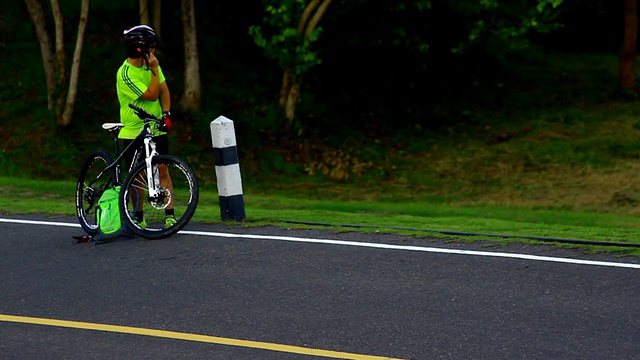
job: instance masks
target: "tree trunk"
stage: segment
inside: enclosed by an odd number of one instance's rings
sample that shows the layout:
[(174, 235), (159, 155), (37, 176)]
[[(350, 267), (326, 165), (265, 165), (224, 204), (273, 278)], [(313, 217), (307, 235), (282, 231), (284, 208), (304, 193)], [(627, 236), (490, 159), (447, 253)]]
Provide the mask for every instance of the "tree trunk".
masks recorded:
[(298, 33), (303, 34), (305, 30), (304, 28), (307, 23), (307, 22), (313, 11), (319, 4), (321, 0), (312, 0), (310, 4), (306, 7), (304, 11), (298, 26)]
[(291, 83), (289, 92), (288, 93), (285, 105), (285, 116), (287, 121), (286, 126), (287, 130), (291, 129), (295, 118), (295, 113), (296, 105), (299, 99), (301, 83), (299, 76), (291, 76), (290, 79)]
[(63, 17), (57, 0), (51, 0), (52, 11), (54, 20), (55, 28), (55, 39), (56, 53), (60, 53), (60, 52), (64, 53), (64, 38)]
[[(296, 104), (300, 96), (301, 82), (301, 76), (291, 69), (285, 69), (280, 93), (279, 104), (285, 108), (285, 117), (287, 121), (287, 128), (290, 128), (294, 121), (295, 117), (295, 110)], [(306, 7), (301, 17), (297, 30), (305, 40), (313, 32), (332, 0), (312, 0)]]
[(65, 91), (67, 78), (65, 65), (66, 61), (66, 55), (64, 47), (64, 23), (62, 13), (57, 0), (51, 0), (51, 4), (55, 27), (55, 62), (54, 67), (55, 85), (53, 97), (54, 103), (54, 111), (57, 123), (60, 124), (62, 122), (63, 112), (65, 105)]
[(140, 0), (139, 2), (139, 6), (140, 24), (151, 25), (150, 20), (149, 11), (148, 0)]
[(324, 0), (315, 13), (307, 25), (304, 34), (305, 38), (309, 36), (315, 28), (328, 7), (332, 0)]
[(622, 88), (636, 93), (637, 89), (634, 66), (637, 42), (637, 0), (624, 0), (624, 31), (622, 47), (620, 57), (620, 81)]
[(154, 0), (153, 4), (152, 21), (152, 25), (156, 33), (160, 38), (161, 36), (161, 13), (162, 5), (161, 7), (162, 1), (160, 0)]
[(279, 100), (279, 105), (283, 107), (285, 107), (288, 95), (290, 90), (291, 84), (291, 70), (287, 69), (285, 69), (283, 77), (282, 83)]
[(84, 36), (88, 19), (89, 7), (90, 0), (82, 0), (80, 21), (79, 22), (76, 44), (70, 76), (70, 80), (68, 90), (68, 92), (63, 114), (58, 123), (63, 128), (70, 125), (72, 120), (75, 105), (75, 101), (77, 97), (77, 90), (80, 62), (82, 53)]
[(47, 88), (47, 94), (48, 108), (51, 112), (54, 109), (53, 96), (55, 89), (55, 82), (54, 61), (51, 44), (46, 29), (46, 24), (42, 7), (37, 0), (25, 0), (29, 13), (35, 28), (36, 33), (40, 43), (41, 52), (43, 60), (43, 64)]
[(182, 0), (182, 15), (184, 31), (185, 61), (185, 76), (184, 93), (181, 102), (182, 107), (186, 110), (199, 111), (200, 107), (201, 93), (201, 86), (199, 72), (199, 57), (197, 48), (196, 25), (194, 2), (193, 0)]

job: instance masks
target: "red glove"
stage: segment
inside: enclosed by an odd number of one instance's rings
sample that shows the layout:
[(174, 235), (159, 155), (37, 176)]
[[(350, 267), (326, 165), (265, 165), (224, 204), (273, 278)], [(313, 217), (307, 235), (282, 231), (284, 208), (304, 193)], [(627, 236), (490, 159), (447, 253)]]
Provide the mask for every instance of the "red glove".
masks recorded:
[(163, 113), (162, 122), (159, 127), (159, 130), (167, 133), (171, 132), (172, 128), (172, 126), (171, 113), (167, 111)]

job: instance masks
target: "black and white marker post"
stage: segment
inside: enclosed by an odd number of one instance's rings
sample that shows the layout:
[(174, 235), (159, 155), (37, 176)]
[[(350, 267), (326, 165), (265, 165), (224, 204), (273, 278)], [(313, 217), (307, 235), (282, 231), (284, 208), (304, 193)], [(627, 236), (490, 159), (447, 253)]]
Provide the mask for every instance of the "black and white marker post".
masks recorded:
[(245, 221), (245, 213), (242, 184), (235, 133), (233, 121), (223, 116), (219, 116), (218, 118), (211, 122), (210, 126), (215, 160), (215, 168), (220, 205), (221, 217), (223, 221), (234, 220), (241, 221)]

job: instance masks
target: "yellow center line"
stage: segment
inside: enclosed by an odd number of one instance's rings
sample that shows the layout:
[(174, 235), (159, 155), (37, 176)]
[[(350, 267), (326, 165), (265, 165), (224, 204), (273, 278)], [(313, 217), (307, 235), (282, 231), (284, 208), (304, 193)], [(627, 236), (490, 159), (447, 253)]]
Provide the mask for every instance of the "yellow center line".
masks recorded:
[(280, 344), (236, 339), (213, 336), (186, 333), (170, 331), (123, 326), (83, 322), (30, 317), (8, 315), (0, 314), (0, 321), (71, 328), (148, 336), (199, 342), (234, 346), (259, 349), (298, 354), (319, 356), (328, 358), (362, 360), (402, 360), (393, 358), (358, 354)]

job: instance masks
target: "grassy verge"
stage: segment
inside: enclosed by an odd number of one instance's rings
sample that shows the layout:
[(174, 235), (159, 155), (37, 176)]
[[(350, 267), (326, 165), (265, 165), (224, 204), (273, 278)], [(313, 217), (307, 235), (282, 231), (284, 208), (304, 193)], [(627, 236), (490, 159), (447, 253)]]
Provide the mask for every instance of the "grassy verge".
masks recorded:
[[(522, 82), (500, 85), (489, 103), (483, 97), (444, 109), (440, 117), (450, 119), (450, 125), (436, 130), (420, 122), (405, 122), (397, 128), (386, 122), (363, 129), (343, 130), (330, 139), (323, 132), (283, 139), (263, 133), (238, 138), (248, 221), (241, 226), (276, 225), (290, 227), (312, 226), (299, 223), (335, 223), (334, 229), (355, 230), (342, 225), (361, 225), (358, 231), (395, 231), (422, 237), (435, 236), (467, 240), (490, 239), (500, 242), (528, 241), (517, 236), (590, 240), (617, 243), (640, 243), (640, 161), (640, 110), (636, 99), (620, 97), (616, 92), (618, 55), (545, 55), (536, 59), (512, 63)], [(62, 132), (50, 123), (42, 98), (38, 107), (18, 96), (13, 102), (5, 101), (0, 122), (0, 173), (0, 210), (9, 213), (45, 213), (74, 215), (74, 182), (63, 175), (74, 175), (87, 152), (99, 148), (111, 149), (110, 137), (94, 129), (103, 119)], [(220, 218), (208, 131), (185, 131), (192, 125), (185, 123), (174, 134), (173, 153), (189, 162), (199, 175), (202, 198), (193, 221), (218, 222)], [(588, 247), (590, 251), (620, 251), (626, 254), (640, 255), (634, 248)], [(446, 235), (442, 231), (504, 235), (504, 238), (480, 236)], [(246, 123), (265, 120), (238, 115), (238, 129), (246, 127)]]
[[(490, 238), (498, 244), (515, 241), (538, 242), (524, 237), (581, 240), (616, 243), (640, 243), (640, 226), (633, 215), (553, 210), (535, 210), (515, 207), (495, 206), (463, 206), (431, 202), (381, 202), (322, 200), (301, 196), (269, 195), (245, 192), (245, 206), (247, 221), (238, 226), (254, 226), (273, 225), (287, 227), (327, 227), (344, 231), (368, 231), (401, 233), (423, 238), (432, 237), (470, 241)], [(43, 181), (0, 177), (0, 206), (6, 214), (53, 214), (73, 216), (75, 212), (74, 197), (74, 183), (67, 181)], [(202, 188), (200, 205), (192, 221), (207, 223), (221, 222), (216, 189)], [(640, 248), (613, 246), (612, 247), (575, 245), (589, 251), (609, 251), (627, 255), (640, 256)], [(320, 226), (315, 223), (330, 224)], [(466, 236), (461, 233), (472, 233)]]

